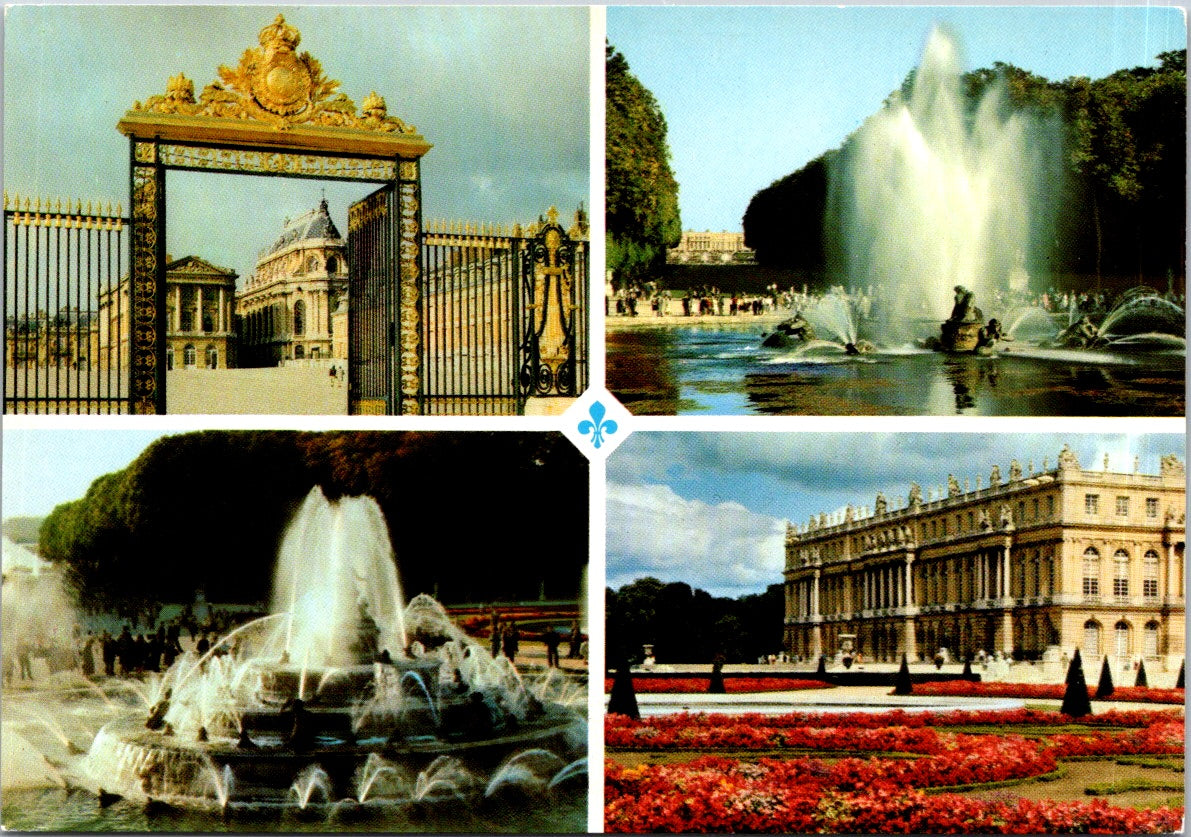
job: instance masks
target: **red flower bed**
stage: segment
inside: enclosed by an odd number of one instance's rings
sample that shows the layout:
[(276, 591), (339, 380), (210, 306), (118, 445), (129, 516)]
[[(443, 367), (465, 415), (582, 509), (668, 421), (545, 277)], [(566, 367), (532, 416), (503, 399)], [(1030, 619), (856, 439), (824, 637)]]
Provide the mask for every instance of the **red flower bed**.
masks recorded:
[(953, 794), (928, 795), (907, 786), (920, 778), (907, 772), (899, 776), (878, 775), (881, 767), (874, 767), (875, 774), (855, 778), (865, 782), (861, 790), (852, 785), (852, 777), (844, 777), (814, 760), (787, 762), (764, 759), (755, 764), (707, 756), (685, 765), (622, 767), (610, 762), (606, 767), (605, 828), (612, 832), (935, 833), (1163, 833), (1179, 829), (1183, 810), (1163, 808), (1151, 812), (1113, 807), (1103, 800), (1088, 802), (984, 802)]
[[(834, 688), (833, 684), (814, 680), (802, 680), (766, 677), (757, 678), (743, 677), (724, 677), (725, 693), (742, 693), (792, 691)], [(634, 691), (640, 693), (704, 693), (708, 691), (709, 678), (690, 677), (678, 678), (644, 677), (633, 677)], [(604, 693), (611, 692), (613, 678), (604, 678)]]
[[(944, 696), (1007, 697), (1026, 699), (1063, 699), (1066, 688), (1065, 684), (1022, 684), (993, 682), (989, 683), (955, 680), (915, 684), (914, 693), (918, 695)], [(1173, 704), (1183, 705), (1185, 699), (1185, 689), (1162, 689), (1143, 687), (1116, 687), (1108, 700), (1130, 702)], [(1095, 700), (1095, 686), (1088, 688), (1089, 696)]]
[[(730, 715), (721, 713), (672, 713), (636, 721), (620, 715), (608, 715), (605, 720), (605, 738), (646, 727), (653, 731), (648, 735), (689, 735), (714, 729), (766, 729), (776, 731), (794, 730), (796, 734), (804, 734), (807, 729), (846, 728), (853, 730), (883, 730), (887, 728), (928, 729), (932, 734), (938, 726), (987, 724), (992, 725), (1021, 724), (1038, 725), (1071, 723), (1070, 718), (1056, 711), (1021, 708), (1008, 710), (951, 710), (939, 712), (909, 712), (898, 710), (876, 713), (821, 713), (797, 712), (778, 715), (747, 713)], [(1083, 717), (1079, 722), (1086, 726), (1144, 728), (1167, 723), (1182, 724), (1182, 713), (1174, 710), (1133, 711), (1112, 709), (1105, 712)]]
[(626, 769), (610, 761), (606, 768), (605, 825), (609, 832), (728, 832), (741, 831), (843, 833), (1162, 833), (1181, 828), (1183, 808), (1143, 811), (1114, 807), (1103, 799), (1087, 802), (981, 801), (953, 794), (926, 795), (918, 789), (978, 785), (1037, 776), (1052, 771), (1060, 758), (1130, 754), (1178, 754), (1184, 750), (1181, 712), (1107, 712), (1080, 720), (1092, 729), (1083, 734), (1056, 733), (1035, 741), (1013, 736), (942, 733), (932, 726), (951, 724), (1070, 724), (1072, 719), (1057, 712), (1011, 710), (991, 712), (904, 713), (829, 715), (797, 713), (777, 717), (675, 714), (636, 722), (615, 714), (606, 720), (606, 744), (611, 748), (652, 749), (775, 749), (784, 747), (915, 753), (918, 758), (843, 758), (829, 765), (818, 759), (760, 759), (745, 761), (707, 755), (681, 765), (645, 765)]

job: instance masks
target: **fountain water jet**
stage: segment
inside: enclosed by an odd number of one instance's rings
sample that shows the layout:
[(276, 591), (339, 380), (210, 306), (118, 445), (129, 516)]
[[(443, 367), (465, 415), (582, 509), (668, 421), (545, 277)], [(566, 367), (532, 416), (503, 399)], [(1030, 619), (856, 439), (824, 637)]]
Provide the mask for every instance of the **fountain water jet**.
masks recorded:
[(975, 102), (965, 97), (960, 52), (954, 37), (937, 26), (930, 36), (907, 93), (896, 92), (878, 113), (866, 120), (831, 166), (827, 231), (834, 269), (855, 287), (874, 286), (886, 341), (926, 336), (915, 332), (914, 321), (925, 319), (935, 326), (946, 314), (954, 285), (970, 288), (983, 305), (989, 305), (995, 291), (1007, 289), (1010, 279), (1020, 282), (1054, 215), (1047, 186), (1059, 170), (1059, 123), (1010, 108), (1001, 82), (992, 83)]
[[(189, 808), (225, 809), (263, 804), (314, 809), (350, 798), (394, 805), (450, 799), (479, 800), (493, 770), (523, 751), (559, 752), (554, 759), (574, 758), (584, 713), (555, 700), (555, 689), (530, 690), (509, 661), (491, 655), (456, 626), (440, 603), (421, 595), (405, 606), (400, 591), (387, 528), (377, 503), (365, 497), (329, 502), (317, 488), (306, 499), (282, 542), (274, 602), (294, 605), (294, 612), (277, 612), (236, 630), (236, 652), (225, 636), (205, 656), (183, 655), (157, 685), (153, 716), (163, 722), (147, 724), (140, 713), (105, 725), (95, 737), (84, 764), (88, 787), (103, 786), (125, 798)], [(380, 800), (372, 787), (381, 777), (410, 791)], [(418, 779), (403, 782), (404, 770)]]

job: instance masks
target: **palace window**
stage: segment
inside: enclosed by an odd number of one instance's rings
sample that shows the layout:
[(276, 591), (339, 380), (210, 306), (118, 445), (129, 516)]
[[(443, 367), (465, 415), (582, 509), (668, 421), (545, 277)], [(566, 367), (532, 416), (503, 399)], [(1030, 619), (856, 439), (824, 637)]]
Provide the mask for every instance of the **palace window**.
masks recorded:
[(1126, 550), (1120, 549), (1114, 555), (1114, 565), (1113, 596), (1121, 601), (1127, 599), (1129, 594), (1129, 556)]
[(305, 312), (305, 304), (301, 299), (294, 303), (293, 314), (293, 334), (300, 336), (304, 334)]
[(1146, 518), (1155, 519), (1158, 517), (1158, 498), (1146, 498), (1145, 504), (1146, 510)]
[(1155, 551), (1149, 549), (1143, 557), (1143, 596), (1148, 600), (1156, 600), (1159, 595), (1159, 557)]
[(299, 344), (294, 347), (294, 355), (295, 359), (305, 359), (305, 346)]
[(1100, 656), (1101, 634), (1101, 628), (1098, 622), (1090, 619), (1084, 626), (1083, 656), (1086, 658), (1094, 658)]
[(195, 346), (191, 344), (187, 344), (184, 348), (184, 366), (187, 368), (195, 368), (197, 361), (197, 355)]
[(1143, 655), (1148, 658), (1153, 658), (1159, 656), (1159, 634), (1160, 626), (1157, 621), (1150, 621), (1145, 626), (1143, 637)]
[(1099, 584), (1100, 556), (1094, 548), (1088, 547), (1083, 556), (1083, 569), (1082, 588), (1083, 596), (1087, 598), (1099, 597)]
[(1085, 497), (1085, 513), (1089, 515), (1095, 515), (1099, 513), (1099, 495), (1095, 494), (1087, 494)]
[(1047, 514), (1048, 518), (1052, 518), (1054, 514), (1055, 506), (1055, 499), (1053, 495), (1049, 495), (1046, 497), (1047, 505)]
[(1035, 521), (1039, 519), (1040, 507), (1040, 503), (1039, 498), (1032, 498), (1032, 517)]
[(329, 274), (333, 274), (337, 272), (339, 268), (338, 261), (334, 255), (327, 258), (326, 267), (326, 272)]
[(1128, 623), (1123, 620), (1117, 622), (1114, 627), (1115, 643), (1115, 655), (1119, 658), (1123, 659), (1129, 657), (1130, 645), (1130, 627)]
[(1127, 517), (1129, 513), (1129, 496), (1118, 496), (1116, 499), (1116, 514), (1119, 516)]
[(207, 347), (205, 354), (206, 364), (207, 368), (214, 369), (218, 368), (218, 349), (213, 345)]
[(174, 351), (168, 348), (165, 354), (166, 366), (167, 371), (174, 369)]

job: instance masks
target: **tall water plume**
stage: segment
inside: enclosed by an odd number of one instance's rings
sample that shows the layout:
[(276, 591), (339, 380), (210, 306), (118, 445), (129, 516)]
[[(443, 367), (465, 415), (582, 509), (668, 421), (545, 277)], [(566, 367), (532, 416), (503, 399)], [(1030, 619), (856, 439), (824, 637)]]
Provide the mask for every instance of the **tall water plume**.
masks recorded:
[(293, 613), (285, 644), (292, 664), (318, 667), (356, 664), (372, 644), (374, 630), (376, 650), (387, 649), (394, 657), (403, 654), (406, 644), (403, 620), (404, 599), (399, 583), (387, 525), (380, 508), (371, 497), (345, 497), (331, 503), (317, 486), (305, 499), (283, 538), (275, 576), (272, 611)]
[(1003, 78), (995, 80), (975, 102), (965, 97), (961, 55), (954, 36), (938, 26), (931, 33), (908, 95), (898, 92), (859, 128), (832, 164), (827, 230), (833, 266), (855, 288), (876, 290), (886, 328), (899, 328), (914, 318), (944, 319), (951, 309), (954, 285), (964, 285), (976, 293), (977, 304), (989, 311), (993, 290), (1008, 288), (1010, 274), (1036, 273), (1044, 254), (1041, 244), (1053, 238), (1051, 201), (1059, 159), (1058, 122), (1009, 106)]

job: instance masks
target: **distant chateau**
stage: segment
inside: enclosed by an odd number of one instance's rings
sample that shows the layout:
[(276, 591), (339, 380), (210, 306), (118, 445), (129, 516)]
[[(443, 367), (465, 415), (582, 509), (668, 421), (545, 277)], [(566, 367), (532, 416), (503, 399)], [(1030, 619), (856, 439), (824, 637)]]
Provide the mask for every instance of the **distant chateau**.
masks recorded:
[(750, 262), (754, 260), (753, 251), (745, 246), (743, 232), (710, 232), (684, 231), (678, 246), (667, 250), (667, 262), (677, 264), (700, 263), (716, 264)]
[[(219, 369), (249, 366), (275, 366), (287, 361), (347, 358), (347, 275), (346, 244), (331, 219), (325, 199), (315, 209), (286, 222), (278, 239), (261, 254), (244, 289), (236, 291), (237, 274), (194, 255), (168, 261), (166, 269), (166, 369), (194, 368)], [(8, 330), (10, 365), (54, 365), (85, 369), (94, 357), (102, 370), (127, 365), (130, 339), (128, 281), (127, 276), (100, 293), (97, 312), (71, 312)], [(69, 313), (71, 328), (60, 325)]]
[(851, 506), (831, 518), (822, 514), (800, 527), (788, 525), (785, 550), (785, 645), (788, 652), (808, 658), (834, 654), (846, 643), (868, 659), (896, 661), (904, 652), (910, 660), (929, 660), (942, 648), (954, 659), (1000, 651), (1019, 659), (1038, 659), (1048, 651), (1072, 653), (1078, 647), (1086, 664), (1098, 666), (1105, 656), (1122, 665), (1142, 659), (1159, 670), (1177, 670), (1185, 654), (1185, 463), (1174, 455), (1163, 457), (1159, 475), (1116, 472), (1084, 469), (1070, 448), (1064, 447), (1053, 469), (1011, 464), (1007, 480), (994, 465), (985, 486), (949, 477), (947, 489), (926, 494), (912, 483), (905, 503), (892, 503), (878, 493), (872, 510)]
[(323, 199), (318, 207), (294, 219), (287, 220), (278, 239), (260, 254), (253, 273), (236, 300), (236, 312), (241, 324), (240, 334), (243, 365), (274, 366), (284, 361), (326, 358), (346, 358), (347, 295), (348, 269), (345, 252), (346, 244), (330, 217), (327, 204)]

